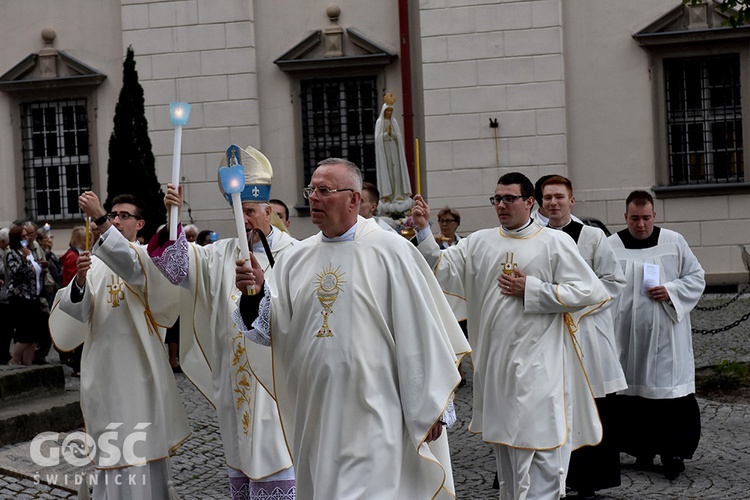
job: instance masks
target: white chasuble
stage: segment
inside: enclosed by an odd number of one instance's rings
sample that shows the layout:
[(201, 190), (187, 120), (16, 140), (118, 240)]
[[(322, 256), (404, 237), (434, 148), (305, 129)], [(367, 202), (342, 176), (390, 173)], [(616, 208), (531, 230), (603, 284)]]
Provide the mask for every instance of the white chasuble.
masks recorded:
[[(238, 239), (222, 239), (208, 246), (189, 245), (189, 267), (188, 276), (181, 285), (180, 357), (183, 371), (216, 408), (227, 465), (234, 469), (241, 470), (253, 480), (262, 479), (291, 467), (292, 461), (282, 432), (276, 403), (254, 376), (248, 357), (248, 350), (262, 348), (245, 339), (231, 319), (231, 314), (241, 294), (235, 285), (235, 262), (240, 256)], [(286, 233), (277, 230), (270, 250), (275, 259), (282, 253), (291, 248), (296, 241)], [(265, 270), (269, 272), (269, 261), (264, 253), (255, 253), (256, 257)]]
[(320, 234), (304, 240), (280, 258), (268, 282), (271, 295), (271, 345), (273, 360), (273, 382), (285, 432), (294, 455), (298, 498), (331, 499), (413, 499), (453, 495), (443, 466), (424, 442), (429, 429), (438, 421), (460, 379), (451, 337), (464, 338), (432, 274), (413, 246), (399, 235), (380, 230), (374, 221), (359, 217), (354, 241), (324, 242)]
[(97, 445), (107, 440), (120, 450), (119, 456), (99, 450), (94, 460), (95, 467), (102, 469), (124, 467), (166, 458), (190, 435), (188, 422), (169, 363), (163, 340), (164, 328), (173, 324), (178, 315), (176, 288), (155, 268), (143, 246), (129, 242), (116, 230), (112, 230), (101, 247), (97, 242), (93, 250), (92, 266), (87, 275), (82, 302), (71, 302), (71, 289), (75, 286), (75, 280), (58, 292), (50, 317), (50, 330), (56, 347), (68, 352), (84, 342), (81, 365), (81, 406), (87, 432)]
[[(543, 450), (557, 448), (570, 439), (574, 448), (587, 444), (596, 444), (601, 438), (601, 427), (591, 391), (586, 380), (575, 335), (577, 323), (585, 308), (596, 309), (609, 299), (607, 294), (569, 236), (533, 223), (519, 231), (507, 231), (500, 228), (480, 230), (464, 238), (456, 245), (441, 251), (431, 237), (419, 244), (419, 249), (433, 267), (444, 292), (466, 297), (469, 333), (474, 369), (474, 406), (470, 431), (483, 434), (484, 441), (518, 448)], [(497, 280), (501, 273), (512, 273), (516, 267), (527, 274), (524, 297), (506, 296), (501, 293)], [(572, 422), (567, 417), (565, 395), (566, 376), (572, 393)]]
[[(625, 248), (619, 234), (610, 235), (609, 240), (619, 260), (629, 285), (619, 298), (615, 310), (615, 329), (621, 363), (625, 372), (628, 388), (622, 394), (639, 396), (655, 399), (668, 399), (682, 397), (695, 392), (694, 367), (690, 313), (700, 299), (705, 285), (703, 269), (685, 240), (679, 233), (661, 227), (657, 246), (639, 249)], [(654, 301), (642, 293), (643, 283), (643, 268), (646, 263), (657, 265), (659, 269), (659, 284), (666, 286), (671, 301)]]

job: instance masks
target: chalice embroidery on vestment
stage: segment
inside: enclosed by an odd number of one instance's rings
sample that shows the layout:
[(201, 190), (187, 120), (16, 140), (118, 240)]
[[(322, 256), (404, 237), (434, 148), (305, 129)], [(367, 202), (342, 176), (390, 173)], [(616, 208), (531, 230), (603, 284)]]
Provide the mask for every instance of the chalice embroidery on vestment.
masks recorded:
[(346, 283), (342, 278), (346, 273), (340, 272), (340, 268), (333, 269), (331, 264), (320, 273), (318, 273), (315, 283), (317, 296), (323, 308), (321, 312), (323, 316), (323, 323), (315, 336), (321, 338), (334, 336), (328, 324), (328, 318), (333, 312), (332, 308), (342, 289), (340, 285)]

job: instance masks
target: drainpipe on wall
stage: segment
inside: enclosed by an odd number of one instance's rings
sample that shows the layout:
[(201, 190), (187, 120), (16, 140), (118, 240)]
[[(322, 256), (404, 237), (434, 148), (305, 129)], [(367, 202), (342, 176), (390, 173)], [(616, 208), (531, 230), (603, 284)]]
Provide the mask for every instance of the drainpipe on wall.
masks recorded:
[(411, 67), (411, 56), (409, 21), (409, 8), (408, 4), (409, 0), (398, 0), (400, 43), (401, 78), (402, 84), (403, 110), (403, 122), (404, 148), (412, 186), (412, 193), (416, 193), (414, 163), (414, 143), (413, 120), (412, 88)]

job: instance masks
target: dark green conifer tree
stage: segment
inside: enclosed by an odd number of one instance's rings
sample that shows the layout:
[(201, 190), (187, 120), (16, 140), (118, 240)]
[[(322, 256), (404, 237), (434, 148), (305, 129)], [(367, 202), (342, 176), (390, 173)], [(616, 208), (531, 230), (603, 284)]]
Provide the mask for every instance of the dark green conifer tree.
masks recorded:
[(166, 222), (166, 209), (163, 203), (164, 194), (157, 179), (155, 169), (155, 161), (148, 132), (148, 124), (145, 117), (143, 89), (139, 83), (135, 67), (134, 52), (130, 45), (123, 66), (123, 84), (116, 106), (114, 118), (114, 128), (109, 141), (108, 179), (107, 184), (107, 199), (104, 206), (108, 212), (111, 208), (112, 199), (117, 195), (126, 193), (134, 195), (143, 203), (146, 224), (140, 233), (147, 242), (160, 225)]

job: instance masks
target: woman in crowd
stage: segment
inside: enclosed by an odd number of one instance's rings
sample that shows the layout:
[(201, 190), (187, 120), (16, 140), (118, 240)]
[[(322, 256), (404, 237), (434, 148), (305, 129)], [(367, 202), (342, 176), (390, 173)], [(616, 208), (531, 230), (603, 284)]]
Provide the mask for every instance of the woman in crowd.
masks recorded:
[[(59, 257), (53, 252), (54, 236), (51, 231), (42, 227), (42, 228), (37, 229), (37, 240), (39, 244), (44, 252), (45, 259), (48, 263), (47, 269), (50, 274), (52, 280), (57, 285), (53, 293), (52, 291), (52, 298), (61, 285), (62, 279), (62, 263)], [(51, 301), (48, 302), (51, 306)]]
[(26, 228), (19, 226), (13, 226), (9, 232), (9, 247), (5, 257), (5, 265), (8, 282), (9, 303), (17, 318), (24, 318), (24, 322), (18, 322), (14, 331), (15, 347), (12, 359), (9, 364), (16, 365), (32, 365), (37, 342), (43, 339), (44, 335), (48, 335), (48, 314), (44, 313), (41, 306), (40, 293), (42, 288), (41, 277), (42, 271), (41, 267), (34, 259), (30, 251), (26, 246), (28, 234)]
[(438, 221), (440, 230), (440, 234), (435, 237), (436, 240), (441, 249), (445, 249), (458, 243), (461, 238), (456, 232), (461, 222), (461, 217), (458, 211), (447, 207), (445, 207), (438, 212)]
[(62, 263), (62, 279), (61, 281), (62, 287), (66, 287), (77, 273), (77, 260), (80, 253), (85, 250), (85, 228), (82, 226), (73, 227), (69, 244), (69, 248), (63, 255), (61, 259)]

